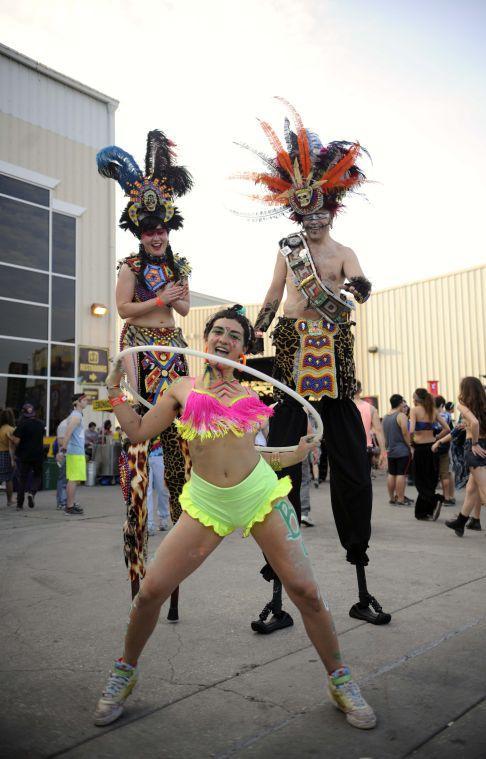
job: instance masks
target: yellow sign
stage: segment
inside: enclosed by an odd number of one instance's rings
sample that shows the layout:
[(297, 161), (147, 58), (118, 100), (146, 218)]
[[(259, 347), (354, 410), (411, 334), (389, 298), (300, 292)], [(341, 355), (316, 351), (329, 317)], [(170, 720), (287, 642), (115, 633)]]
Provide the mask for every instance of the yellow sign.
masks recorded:
[(91, 405), (91, 408), (96, 411), (105, 411), (112, 412), (112, 409), (113, 410), (111, 405), (107, 399), (103, 399), (101, 400), (94, 400)]
[(108, 353), (107, 349), (84, 346), (79, 346), (78, 359), (79, 364), (78, 377), (78, 381), (83, 384), (102, 385), (104, 382), (108, 373)]

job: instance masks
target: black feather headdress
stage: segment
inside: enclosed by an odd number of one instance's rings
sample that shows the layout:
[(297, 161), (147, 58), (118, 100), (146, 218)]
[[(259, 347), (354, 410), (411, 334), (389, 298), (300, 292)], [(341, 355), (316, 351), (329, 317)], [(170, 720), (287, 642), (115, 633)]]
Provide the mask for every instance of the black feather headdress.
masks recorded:
[(117, 146), (108, 146), (99, 151), (96, 157), (99, 173), (103, 176), (117, 180), (126, 194), (131, 198), (120, 218), (120, 228), (129, 229), (137, 238), (141, 236), (140, 222), (149, 218), (157, 220), (169, 230), (176, 230), (182, 227), (183, 219), (173, 202), (174, 197), (180, 197), (192, 188), (192, 176), (185, 167), (176, 165), (175, 145), (160, 129), (148, 132), (144, 174), (132, 156)]

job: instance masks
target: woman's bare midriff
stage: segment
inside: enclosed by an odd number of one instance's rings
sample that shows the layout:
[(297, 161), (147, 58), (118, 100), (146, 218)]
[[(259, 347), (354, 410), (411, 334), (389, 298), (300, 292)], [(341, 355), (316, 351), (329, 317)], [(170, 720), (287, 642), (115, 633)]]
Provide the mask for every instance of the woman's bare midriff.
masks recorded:
[(251, 433), (245, 435), (241, 438), (236, 437), (232, 432), (228, 432), (224, 437), (206, 441), (189, 441), (189, 451), (194, 471), (198, 476), (218, 487), (232, 487), (243, 481), (256, 467), (260, 457), (254, 446), (255, 435)]
[[(228, 432), (224, 437), (204, 441), (197, 439), (189, 441), (189, 452), (194, 472), (200, 477), (218, 487), (231, 487), (238, 484), (250, 474), (258, 463), (260, 457), (255, 447), (255, 433), (248, 433), (240, 437), (235, 436), (232, 432)], [(182, 414), (188, 397), (194, 386), (192, 377), (178, 381), (173, 390), (173, 394), (179, 403), (180, 409), (179, 413)], [(246, 392), (241, 385), (241, 393)]]
[(149, 312), (140, 317), (130, 317), (125, 319), (125, 323), (131, 325), (149, 328), (160, 328), (173, 329), (175, 326), (175, 321), (170, 310), (166, 308), (161, 308), (157, 307), (154, 311)]

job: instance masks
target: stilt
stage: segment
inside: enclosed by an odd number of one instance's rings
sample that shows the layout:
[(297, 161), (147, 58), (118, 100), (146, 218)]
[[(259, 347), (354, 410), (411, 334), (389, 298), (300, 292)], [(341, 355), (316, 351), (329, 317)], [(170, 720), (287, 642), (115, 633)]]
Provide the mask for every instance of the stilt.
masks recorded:
[(132, 580), (131, 583), (131, 592), (132, 602), (139, 590), (140, 584), (139, 578), (137, 575), (136, 579)]
[(179, 619), (178, 609), (179, 591), (179, 585), (172, 593), (170, 599), (170, 605), (167, 617), (168, 620), (172, 622), (177, 622)]
[(381, 625), (388, 624), (391, 620), (391, 615), (384, 612), (378, 601), (368, 592), (365, 569), (364, 565), (357, 563), (356, 567), (359, 595), (359, 602), (351, 607), (349, 614), (352, 617), (377, 625)]
[[(278, 577), (275, 576), (273, 582), (273, 591), (272, 600), (267, 604), (259, 615), (259, 619), (251, 623), (252, 630), (261, 634), (269, 634), (277, 630), (285, 628), (293, 625), (293, 620), (291, 616), (282, 609), (282, 585)], [(272, 616), (269, 622), (266, 621), (270, 613)]]

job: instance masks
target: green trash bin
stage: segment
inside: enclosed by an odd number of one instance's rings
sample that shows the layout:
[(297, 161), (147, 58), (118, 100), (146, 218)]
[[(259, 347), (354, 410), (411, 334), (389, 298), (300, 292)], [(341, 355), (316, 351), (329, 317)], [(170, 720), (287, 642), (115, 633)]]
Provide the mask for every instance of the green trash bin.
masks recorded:
[(57, 487), (58, 476), (59, 472), (59, 468), (55, 459), (56, 458), (47, 458), (43, 463), (43, 490), (55, 490)]

